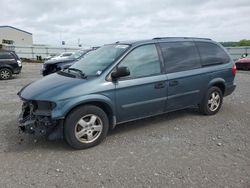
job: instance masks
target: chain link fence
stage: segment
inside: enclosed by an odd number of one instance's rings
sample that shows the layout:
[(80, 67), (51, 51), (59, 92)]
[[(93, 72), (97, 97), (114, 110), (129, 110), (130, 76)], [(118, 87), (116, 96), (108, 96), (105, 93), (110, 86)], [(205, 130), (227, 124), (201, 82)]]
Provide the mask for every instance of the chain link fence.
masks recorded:
[[(14, 50), (20, 58), (30, 59), (34, 60), (39, 58), (43, 59), (48, 56), (51, 55), (59, 54), (63, 52), (74, 52), (78, 50), (82, 50), (84, 48), (72, 47), (54, 47), (43, 45), (23, 46), (6, 45), (2, 45), (2, 48), (12, 50)], [(226, 47), (226, 48), (231, 55), (234, 60), (238, 59), (244, 54), (250, 54), (250, 46), (246, 47)]]
[(247, 47), (228, 47), (226, 48), (234, 60), (236, 60), (240, 58), (241, 57), (243, 56), (241, 55), (249, 55), (250, 53), (250, 46), (245, 46)]
[(35, 60), (43, 59), (51, 55), (58, 55), (62, 53), (63, 52), (74, 52), (80, 50), (84, 49), (83, 48), (73, 47), (55, 47), (43, 45), (22, 46), (14, 45), (2, 45), (2, 48), (6, 50), (11, 50), (15, 51), (17, 55), (21, 58)]

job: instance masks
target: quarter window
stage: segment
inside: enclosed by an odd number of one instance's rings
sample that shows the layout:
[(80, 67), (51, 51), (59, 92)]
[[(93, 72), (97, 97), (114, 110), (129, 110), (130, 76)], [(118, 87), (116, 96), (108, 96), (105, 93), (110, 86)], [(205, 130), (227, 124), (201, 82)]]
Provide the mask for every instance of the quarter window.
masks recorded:
[(129, 68), (130, 72), (129, 78), (133, 78), (142, 77), (159, 74), (161, 73), (161, 70), (160, 63), (157, 51), (155, 45), (145, 45), (139, 47), (135, 49), (126, 56), (123, 60), (119, 66), (119, 67), (124, 66)]
[(197, 50), (194, 43), (192, 42), (186, 41), (188, 42), (174, 42), (160, 43), (160, 47), (161, 47), (166, 66), (166, 69), (167, 73), (171, 73), (176, 72), (189, 70), (199, 68), (201, 67), (200, 62), (200, 58)]
[(217, 45), (212, 43), (204, 42), (196, 42), (196, 44), (199, 50), (202, 62), (202, 66), (208, 66), (217, 64), (221, 64), (229, 62), (230, 58), (229, 57), (223, 49)]

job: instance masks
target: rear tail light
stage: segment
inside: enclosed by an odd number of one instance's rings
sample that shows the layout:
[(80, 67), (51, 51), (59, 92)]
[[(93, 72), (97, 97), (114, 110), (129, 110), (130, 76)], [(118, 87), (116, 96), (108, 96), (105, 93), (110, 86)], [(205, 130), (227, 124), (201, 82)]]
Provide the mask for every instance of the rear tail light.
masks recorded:
[(20, 66), (21, 68), (22, 64), (21, 60), (17, 60), (18, 66)]
[(236, 71), (237, 69), (235, 64), (233, 64), (232, 69), (232, 73), (234, 77), (236, 75)]

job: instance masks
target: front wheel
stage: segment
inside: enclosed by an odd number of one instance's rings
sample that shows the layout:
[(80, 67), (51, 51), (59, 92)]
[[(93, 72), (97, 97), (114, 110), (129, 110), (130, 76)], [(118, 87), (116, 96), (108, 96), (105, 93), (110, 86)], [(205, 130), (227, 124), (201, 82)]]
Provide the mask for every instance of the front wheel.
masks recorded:
[(201, 112), (202, 113), (206, 115), (213, 115), (217, 113), (220, 109), (223, 101), (223, 96), (222, 92), (220, 88), (214, 86), (214, 87), (209, 88), (209, 91), (208, 89), (207, 93), (199, 107)]
[(109, 123), (108, 118), (105, 112), (100, 108), (96, 106), (90, 105), (86, 105), (77, 108), (70, 113), (67, 117), (65, 122), (64, 133), (66, 141), (70, 146), (76, 149), (83, 149), (87, 148), (92, 147), (99, 144), (106, 136), (108, 131)]

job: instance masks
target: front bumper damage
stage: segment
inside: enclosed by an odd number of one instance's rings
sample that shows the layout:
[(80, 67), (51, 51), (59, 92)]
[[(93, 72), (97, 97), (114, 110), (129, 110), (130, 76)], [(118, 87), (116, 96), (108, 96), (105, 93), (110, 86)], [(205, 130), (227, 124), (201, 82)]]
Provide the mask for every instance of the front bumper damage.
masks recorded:
[(33, 134), (37, 136), (47, 136), (49, 140), (54, 140), (61, 139), (63, 134), (63, 131), (62, 120), (53, 120), (51, 117), (51, 112), (52, 108), (51, 103), (47, 102), (29, 101), (24, 101), (22, 106), (22, 110), (19, 116), (19, 127), (20, 131), (26, 133)]

